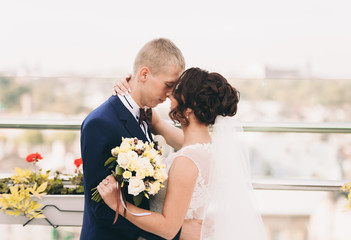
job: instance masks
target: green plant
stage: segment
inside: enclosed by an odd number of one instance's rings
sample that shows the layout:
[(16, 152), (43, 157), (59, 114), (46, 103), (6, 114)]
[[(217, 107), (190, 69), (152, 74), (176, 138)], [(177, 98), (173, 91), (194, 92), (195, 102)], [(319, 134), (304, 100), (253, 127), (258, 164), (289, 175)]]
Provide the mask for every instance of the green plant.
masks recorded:
[(38, 188), (36, 183), (33, 187), (27, 187), (23, 184), (19, 186), (14, 186), (10, 187), (10, 194), (4, 194), (0, 197), (0, 201), (1, 211), (3, 211), (10, 215), (18, 216), (22, 213), (26, 217), (30, 219), (37, 218), (44, 218), (44, 216), (41, 208), (42, 204), (38, 203), (34, 198), (35, 197), (41, 199), (41, 196), (47, 194), (44, 192), (47, 186), (47, 181), (41, 185)]
[[(42, 205), (36, 201), (46, 194), (83, 194), (83, 175), (80, 168), (82, 160), (77, 158), (74, 163), (77, 167), (74, 174), (67, 180), (71, 183), (64, 185), (64, 176), (60, 171), (56, 171), (52, 174), (50, 170), (44, 172), (41, 170), (33, 172), (33, 171), (16, 167), (14, 175), (8, 178), (0, 179), (0, 211), (3, 211), (8, 214), (17, 216), (21, 214), (31, 219), (36, 218), (43, 218), (44, 216), (41, 209)], [(42, 159), (41, 154), (35, 153), (27, 156), (26, 161), (35, 163)]]

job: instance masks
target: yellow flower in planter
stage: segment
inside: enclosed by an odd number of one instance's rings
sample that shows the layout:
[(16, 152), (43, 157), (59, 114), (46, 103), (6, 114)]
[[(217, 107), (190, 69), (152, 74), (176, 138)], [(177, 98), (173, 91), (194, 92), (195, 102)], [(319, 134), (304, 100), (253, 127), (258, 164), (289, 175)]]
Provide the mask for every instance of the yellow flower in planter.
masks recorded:
[[(16, 174), (8, 178), (0, 179), (0, 212), (2, 211), (7, 214), (17, 216), (22, 215), (30, 219), (37, 218), (45, 218), (42, 208), (42, 205), (36, 201), (44, 195), (49, 194), (79, 194), (83, 193), (82, 174), (79, 168), (82, 162), (82, 159), (77, 159), (73, 162), (76, 166), (75, 175), (69, 178), (69, 180), (75, 187), (68, 187), (64, 186), (62, 177), (60, 177), (61, 173), (59, 171), (55, 171), (54, 176), (50, 175), (51, 170), (42, 173), (41, 169), (33, 171), (16, 167), (15, 170)], [(39, 153), (27, 155), (26, 161), (34, 164), (41, 159), (43, 159)]]
[(38, 187), (37, 188), (37, 184), (36, 182), (34, 186), (32, 187), (34, 188), (29, 188), (29, 190), (32, 194), (34, 196), (40, 199), (41, 199), (41, 196), (46, 195), (46, 192), (44, 192), (47, 186), (47, 182), (45, 182), (42, 184)]
[(7, 214), (17, 216), (22, 214), (30, 219), (37, 218), (45, 218), (41, 211), (42, 204), (37, 203), (32, 196), (36, 197), (41, 198), (41, 196), (47, 194), (44, 192), (48, 183), (46, 182), (37, 187), (36, 183), (33, 187), (26, 188), (24, 185), (18, 186), (14, 186), (10, 187), (11, 194), (3, 194), (0, 198), (0, 203), (1, 211), (3, 211)]
[(348, 198), (347, 196), (348, 201), (346, 205), (345, 206), (346, 208), (350, 210), (351, 208), (351, 183), (347, 183), (343, 185), (341, 189), (342, 190), (348, 193), (347, 194)]
[(32, 172), (31, 170), (25, 169), (21, 170), (23, 169), (17, 167), (15, 168), (16, 174), (17, 175), (13, 175), (11, 178), (16, 184), (27, 183), (29, 182), (28, 178), (29, 179)]

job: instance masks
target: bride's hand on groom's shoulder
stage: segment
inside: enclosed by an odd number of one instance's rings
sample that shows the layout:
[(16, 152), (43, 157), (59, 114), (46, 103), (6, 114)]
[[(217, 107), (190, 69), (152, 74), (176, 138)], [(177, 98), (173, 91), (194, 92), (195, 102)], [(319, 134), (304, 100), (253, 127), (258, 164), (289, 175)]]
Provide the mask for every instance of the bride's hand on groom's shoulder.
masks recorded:
[(189, 220), (184, 220), (184, 224), (183, 222), (180, 238), (180, 240), (200, 240), (202, 221), (203, 220), (191, 219), (187, 219)]
[(97, 188), (98, 192), (99, 190), (100, 195), (106, 204), (113, 210), (117, 209), (116, 208), (117, 202), (117, 182), (113, 176), (111, 175), (110, 175), (100, 182)]
[(121, 95), (125, 95), (131, 92), (131, 88), (129, 84), (129, 80), (130, 81), (132, 77), (131, 74), (127, 74), (125, 78), (117, 79), (114, 84), (113, 87), (113, 91), (112, 93), (115, 97), (117, 94)]

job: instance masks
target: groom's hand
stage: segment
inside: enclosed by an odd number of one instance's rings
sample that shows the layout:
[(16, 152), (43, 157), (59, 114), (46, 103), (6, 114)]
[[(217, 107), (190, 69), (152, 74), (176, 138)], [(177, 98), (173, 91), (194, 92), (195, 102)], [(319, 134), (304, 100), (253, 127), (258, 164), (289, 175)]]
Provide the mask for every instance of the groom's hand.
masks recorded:
[(188, 219), (190, 220), (185, 220), (182, 226), (181, 234), (179, 240), (200, 240), (201, 230), (202, 224), (202, 220), (192, 219)]

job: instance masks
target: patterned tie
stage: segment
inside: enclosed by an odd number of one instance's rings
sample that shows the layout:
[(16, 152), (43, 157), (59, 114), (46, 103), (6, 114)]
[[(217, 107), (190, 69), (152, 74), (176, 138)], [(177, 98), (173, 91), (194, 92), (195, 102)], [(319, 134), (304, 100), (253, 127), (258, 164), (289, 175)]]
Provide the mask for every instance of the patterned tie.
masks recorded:
[(149, 108), (145, 111), (145, 109), (144, 108), (140, 108), (140, 113), (139, 122), (140, 126), (144, 120), (148, 125), (150, 128), (152, 124), (152, 110), (153, 109)]

